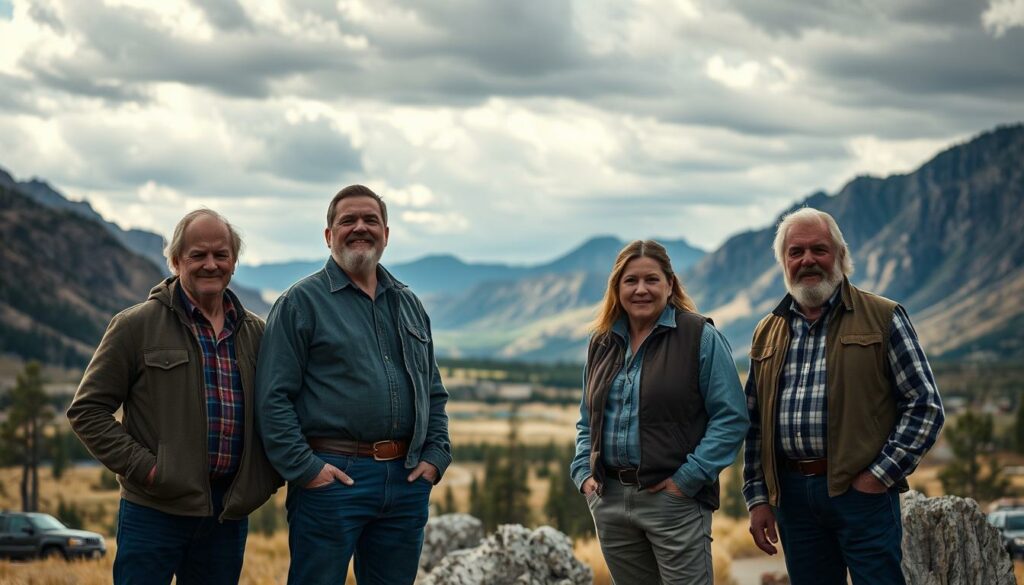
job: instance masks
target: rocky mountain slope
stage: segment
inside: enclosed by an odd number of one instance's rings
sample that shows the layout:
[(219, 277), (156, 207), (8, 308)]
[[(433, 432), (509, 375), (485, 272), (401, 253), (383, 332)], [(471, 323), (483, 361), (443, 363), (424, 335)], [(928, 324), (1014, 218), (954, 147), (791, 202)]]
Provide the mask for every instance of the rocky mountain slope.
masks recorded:
[[(125, 230), (105, 220), (86, 202), (69, 201), (43, 181), (16, 182), (7, 172), (0, 169), (0, 283), (0, 352), (67, 366), (82, 366), (88, 361), (111, 316), (120, 310), (144, 300), (152, 287), (168, 274), (162, 255), (163, 237), (141, 230)], [(246, 308), (265, 315), (269, 308), (256, 291), (232, 285)]]
[[(858, 177), (833, 196), (818, 192), (796, 205), (814, 207), (834, 215), (851, 248), (855, 266), (854, 284), (901, 302), (908, 309), (930, 356), (938, 358), (990, 358), (1017, 359), (1024, 356), (1024, 309), (1019, 302), (1024, 286), (1024, 125), (1002, 127), (944, 151), (912, 173), (884, 178)], [(696, 265), (685, 279), (700, 308), (717, 320), (738, 350), (746, 346), (754, 323), (777, 303), (785, 291), (771, 248), (776, 220), (768, 228), (736, 235)]]
[(69, 211), (55, 210), (42, 205), (8, 186), (0, 185), (0, 282), (0, 351), (65, 366), (81, 366), (89, 359), (111, 316), (116, 312), (145, 298), (152, 286), (162, 278), (162, 273), (152, 262), (128, 250), (102, 225)]

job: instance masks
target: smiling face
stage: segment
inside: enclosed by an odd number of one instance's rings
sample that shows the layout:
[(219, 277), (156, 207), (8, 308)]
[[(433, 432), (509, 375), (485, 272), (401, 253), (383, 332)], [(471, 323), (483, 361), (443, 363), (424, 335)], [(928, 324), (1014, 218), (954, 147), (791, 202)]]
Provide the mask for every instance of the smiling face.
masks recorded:
[(201, 215), (189, 224), (184, 230), (182, 254), (174, 259), (173, 264), (178, 274), (181, 285), (194, 303), (201, 304), (205, 300), (220, 299), (228, 285), (235, 267), (236, 260), (232, 252), (230, 232), (225, 224), (213, 216)]
[(842, 281), (843, 276), (836, 255), (836, 247), (826, 225), (821, 221), (797, 223), (791, 226), (786, 234), (784, 250), (784, 280), (787, 289), (802, 307), (813, 308), (821, 306), (830, 298), (835, 289)]
[(379, 205), (372, 197), (358, 195), (343, 198), (337, 202), (332, 225), (325, 228), (325, 238), (333, 258), (346, 273), (355, 274), (366, 274), (375, 269), (387, 244), (389, 229), (384, 223)]
[(647, 257), (637, 257), (627, 263), (619, 279), (618, 286), (618, 296), (620, 304), (630, 320), (631, 325), (648, 325), (656, 321), (666, 306), (672, 290), (672, 283), (655, 259)]

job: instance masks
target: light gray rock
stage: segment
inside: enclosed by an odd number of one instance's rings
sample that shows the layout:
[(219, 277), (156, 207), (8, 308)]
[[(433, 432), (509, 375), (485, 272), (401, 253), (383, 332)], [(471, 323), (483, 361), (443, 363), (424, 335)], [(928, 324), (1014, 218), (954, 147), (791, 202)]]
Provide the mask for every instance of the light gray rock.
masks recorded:
[(552, 527), (544, 526), (532, 531), (520, 525), (501, 525), (498, 530), (473, 549), (455, 551), (449, 554), (420, 581), (425, 585), (589, 585), (594, 580), (591, 569), (575, 558), (570, 538)]
[(425, 528), (423, 547), (419, 563), (419, 569), (422, 574), (431, 570), (448, 554), (459, 549), (469, 549), (478, 546), (483, 539), (484, 531), (482, 522), (469, 514), (456, 514), (438, 516), (430, 519)]
[(1012, 562), (1002, 545), (998, 531), (987, 523), (985, 515), (973, 499), (950, 496), (926, 498), (917, 492), (908, 492), (902, 500), (903, 534), (903, 569), (908, 585), (1015, 585)]

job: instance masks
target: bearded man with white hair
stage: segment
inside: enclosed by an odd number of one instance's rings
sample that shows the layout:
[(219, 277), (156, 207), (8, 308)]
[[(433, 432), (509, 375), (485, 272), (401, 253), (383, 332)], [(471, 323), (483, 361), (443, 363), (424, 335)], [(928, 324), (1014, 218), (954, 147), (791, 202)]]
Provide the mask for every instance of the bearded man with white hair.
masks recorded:
[(750, 530), (756, 545), (767, 554), (775, 554), (780, 534), (792, 585), (846, 585), (848, 571), (855, 585), (903, 584), (899, 493), (909, 489), (906, 479), (936, 440), (945, 418), (932, 372), (905, 310), (894, 301), (858, 289), (847, 280), (853, 269), (849, 249), (835, 220), (827, 213), (805, 207), (785, 216), (778, 227), (773, 248), (789, 294), (756, 326), (750, 352), (750, 373), (745, 387), (751, 424), (746, 441), (743, 491), (750, 514)]

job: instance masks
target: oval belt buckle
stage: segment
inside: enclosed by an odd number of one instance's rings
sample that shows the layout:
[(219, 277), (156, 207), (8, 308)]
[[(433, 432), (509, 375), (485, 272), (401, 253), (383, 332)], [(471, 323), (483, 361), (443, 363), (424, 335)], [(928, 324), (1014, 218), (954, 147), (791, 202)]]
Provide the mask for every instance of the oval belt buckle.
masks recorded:
[[(386, 440), (373, 443), (373, 458), (377, 461), (389, 461), (397, 458), (397, 445), (394, 441)], [(383, 450), (381, 447), (382, 445), (387, 445)], [(388, 454), (380, 454), (385, 450)]]

